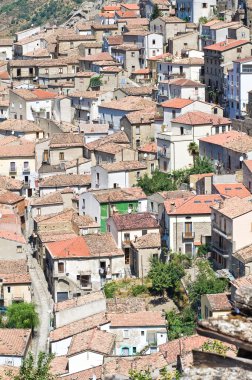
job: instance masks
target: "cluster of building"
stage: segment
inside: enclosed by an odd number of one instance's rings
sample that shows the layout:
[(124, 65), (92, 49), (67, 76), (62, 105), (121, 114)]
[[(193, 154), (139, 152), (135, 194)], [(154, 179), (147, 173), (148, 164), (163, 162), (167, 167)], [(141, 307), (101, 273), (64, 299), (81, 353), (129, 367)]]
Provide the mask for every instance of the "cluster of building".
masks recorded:
[[(49, 339), (50, 351), (56, 355), (52, 366), (54, 374), (65, 379), (97, 379), (128, 378), (129, 370), (150, 368), (153, 378), (158, 378), (161, 368), (186, 367), (193, 348), (199, 350), (208, 338), (197, 335), (168, 342), (165, 318), (162, 312), (149, 310), (143, 300), (106, 301), (102, 291), (105, 283), (112, 280), (135, 277), (143, 278), (148, 275), (151, 258), (169, 259), (169, 252), (179, 252), (195, 258), (200, 247), (205, 246), (218, 276), (228, 278), (231, 285), (231, 294), (206, 295), (202, 297), (201, 314), (203, 319), (229, 314), (235, 303), (235, 295), (243, 284), (251, 286), (252, 262), (252, 122), (252, 64), (251, 23), (248, 3), (239, 5), (189, 0), (140, 0), (139, 3), (105, 3), (89, 21), (80, 18), (60, 27), (36, 27), (16, 33), (13, 39), (0, 39), (0, 306), (3, 310), (14, 302), (32, 302), (33, 291), (27, 259), (31, 252), (43, 270), (54, 304), (52, 329)], [(200, 157), (207, 157), (213, 164), (214, 172), (191, 175), (189, 185), (174, 191), (161, 191), (151, 195), (145, 195), (138, 181), (147, 174), (150, 178), (156, 169), (165, 173), (194, 166), (194, 158), (189, 149), (191, 143), (198, 144)], [(18, 368), (32, 344), (31, 330), (0, 329), (0, 376), (6, 365)]]

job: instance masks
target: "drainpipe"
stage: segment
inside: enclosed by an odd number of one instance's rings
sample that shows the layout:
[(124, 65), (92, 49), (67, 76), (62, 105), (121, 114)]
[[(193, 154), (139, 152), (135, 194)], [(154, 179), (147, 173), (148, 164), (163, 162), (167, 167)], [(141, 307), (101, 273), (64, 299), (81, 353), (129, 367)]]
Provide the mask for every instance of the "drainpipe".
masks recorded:
[(177, 214), (176, 217), (176, 253), (177, 251), (177, 231), (178, 233), (177, 228)]

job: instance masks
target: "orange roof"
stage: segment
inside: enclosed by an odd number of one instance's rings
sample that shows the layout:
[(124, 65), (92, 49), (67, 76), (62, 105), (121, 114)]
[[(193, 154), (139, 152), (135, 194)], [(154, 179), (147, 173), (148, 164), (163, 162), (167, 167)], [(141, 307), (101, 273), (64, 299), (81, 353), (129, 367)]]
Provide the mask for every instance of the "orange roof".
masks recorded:
[(154, 142), (150, 142), (152, 143), (148, 143), (144, 145), (143, 146), (138, 148), (138, 150), (142, 152), (153, 153), (157, 153), (157, 144)]
[(230, 131), (225, 133), (217, 134), (213, 135), (198, 139), (201, 141), (218, 145), (225, 146), (226, 143), (240, 138), (241, 137), (241, 133), (237, 131)]
[(214, 184), (214, 186), (218, 193), (223, 196), (228, 197), (236, 197), (243, 198), (247, 197), (251, 195), (250, 193), (244, 185), (240, 183), (233, 183), (229, 184), (225, 183), (227, 184)]
[(204, 50), (211, 50), (223, 52), (227, 50), (232, 49), (241, 45), (243, 45), (249, 43), (251, 43), (247, 40), (241, 40), (231, 39), (227, 39), (227, 40), (214, 44), (204, 47)]
[(125, 8), (129, 10), (139, 10), (139, 8), (138, 4), (134, 4), (133, 2), (133, 4), (129, 4), (125, 3), (126, 4), (121, 4), (121, 7)]
[(60, 241), (48, 243), (47, 242), (46, 247), (47, 249), (53, 258), (64, 258), (85, 257), (91, 257), (90, 252), (88, 247), (85, 241), (82, 237), (78, 237), (67, 240)]
[(191, 111), (193, 112), (188, 112), (179, 116), (176, 118), (171, 120), (172, 122), (185, 124), (188, 125), (205, 125), (203, 124), (222, 125), (231, 124), (231, 120), (227, 118), (223, 117), (217, 115), (199, 111)]
[(108, 18), (114, 18), (115, 14), (114, 16), (114, 13), (110, 12), (102, 12), (98, 15), (101, 17)]
[(159, 60), (163, 59), (167, 57), (172, 57), (172, 54), (170, 53), (163, 53), (165, 54), (158, 55), (154, 57), (148, 58), (148, 60), (153, 61)]
[(57, 95), (57, 93), (55, 93), (47, 91), (40, 89), (36, 89), (31, 91), (40, 99), (42, 99), (55, 98)]
[(162, 103), (161, 104), (162, 107), (169, 108), (175, 108), (179, 109), (183, 108), (188, 105), (193, 103), (194, 101), (195, 100), (187, 99), (178, 98), (174, 98), (169, 100), (168, 100)]
[[(211, 214), (211, 206), (218, 202), (222, 199), (220, 195), (218, 194), (213, 194), (209, 195), (196, 195), (186, 199), (186, 198), (182, 199), (182, 203), (180, 197), (180, 205), (178, 204), (179, 202), (177, 202), (177, 206), (175, 201), (175, 207), (169, 211), (169, 215), (173, 215), (198, 214), (196, 215), (203, 214)], [(169, 204), (171, 204), (170, 200), (164, 202), (166, 210), (167, 211), (166, 203), (169, 202)]]
[(126, 12), (120, 11), (116, 11), (116, 15), (122, 18), (137, 18), (138, 16), (136, 12), (134, 11), (124, 11)]
[(215, 24), (220, 22), (220, 20), (219, 19), (216, 19), (212, 20), (208, 22), (205, 24), (204, 23), (204, 27), (207, 26), (211, 26)]
[(0, 72), (0, 79), (5, 80), (11, 79), (10, 78), (9, 73), (7, 71), (4, 71)]
[(102, 7), (103, 11), (116, 11), (121, 9), (121, 7), (116, 5), (112, 5), (114, 6), (104, 6), (103, 9)]
[(249, 170), (250, 171), (252, 172), (252, 160), (244, 160), (243, 162)]
[(150, 69), (148, 68), (142, 68), (144, 69), (139, 69), (132, 72), (132, 74), (149, 74), (150, 73)]

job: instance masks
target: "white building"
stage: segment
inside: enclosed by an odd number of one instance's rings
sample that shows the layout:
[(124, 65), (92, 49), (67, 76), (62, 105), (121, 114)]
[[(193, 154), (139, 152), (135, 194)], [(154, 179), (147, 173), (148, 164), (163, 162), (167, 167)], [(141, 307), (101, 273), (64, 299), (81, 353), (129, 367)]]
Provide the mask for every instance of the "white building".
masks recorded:
[(13, 57), (13, 41), (10, 37), (9, 39), (5, 38), (7, 39), (1, 39), (0, 42), (0, 59), (3, 60), (11, 60)]
[(248, 97), (248, 93), (251, 89), (252, 77), (252, 56), (247, 58), (240, 59), (233, 62), (233, 69), (228, 71), (227, 84), (228, 113), (231, 119), (236, 118), (240, 118), (245, 116), (247, 112)]
[(31, 344), (32, 337), (32, 333), (30, 329), (15, 329), (1, 328), (0, 331), (1, 346), (0, 357), (0, 365), (3, 365), (13, 367), (20, 367), (27, 354)]
[(171, 78), (176, 76), (192, 80), (193, 81), (200, 81), (204, 65), (204, 61), (203, 57), (189, 57), (187, 58), (181, 58), (167, 59), (162, 62), (158, 63), (157, 67), (158, 69), (158, 80), (163, 81)]
[(211, 0), (207, 2), (200, 0), (201, 1), (191, 0), (177, 0), (176, 5), (176, 16), (184, 20), (186, 19), (189, 22), (198, 23), (200, 18), (204, 17), (208, 19), (214, 15), (214, 13), (216, 6), (216, 0)]
[(52, 116), (52, 111), (54, 99), (58, 94), (38, 89), (31, 90), (21, 89), (10, 89), (10, 103), (9, 114), (11, 119), (15, 119), (35, 121), (38, 118), (45, 118), (50, 119)]
[(198, 143), (199, 139), (206, 136), (225, 132), (229, 130), (230, 126), (230, 119), (225, 118), (212, 114), (205, 113), (200, 111), (196, 111), (192, 112), (188, 112), (179, 116), (176, 118), (171, 120), (171, 131), (160, 133), (157, 137), (158, 154), (159, 160), (159, 167), (161, 171), (168, 172), (190, 166), (193, 164), (193, 159), (188, 150), (189, 145), (192, 141)]
[(168, 80), (160, 81), (158, 85), (158, 101), (161, 102), (175, 97), (180, 98), (188, 99), (205, 101), (205, 84), (195, 81), (188, 79), (178, 78), (180, 79), (172, 79)]
[(149, 354), (157, 351), (157, 346), (167, 342), (167, 334), (165, 318), (162, 316), (161, 312), (145, 311), (133, 313), (119, 313), (121, 314), (114, 313), (108, 315), (108, 323), (100, 328), (116, 335), (115, 351), (115, 355), (124, 356), (135, 355), (145, 349), (145, 353)]

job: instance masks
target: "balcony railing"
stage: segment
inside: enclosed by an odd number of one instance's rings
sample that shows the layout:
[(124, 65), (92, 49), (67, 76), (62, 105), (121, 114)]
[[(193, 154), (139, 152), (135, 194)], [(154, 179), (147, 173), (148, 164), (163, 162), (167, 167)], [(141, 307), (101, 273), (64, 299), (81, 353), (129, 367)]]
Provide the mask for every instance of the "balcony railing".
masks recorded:
[(216, 245), (215, 246), (213, 242), (211, 246), (211, 251), (213, 251), (221, 255), (226, 258), (229, 257), (229, 253), (232, 253), (230, 252), (229, 251), (229, 250), (225, 248), (222, 248)]
[(12, 175), (16, 175), (17, 174), (17, 170), (16, 167), (10, 167), (9, 170), (9, 174)]
[(29, 167), (24, 167), (23, 169), (23, 173), (30, 173), (30, 167), (28, 166)]
[(230, 231), (228, 232), (224, 230), (222, 230), (220, 226), (215, 222), (212, 222), (213, 231), (220, 235), (226, 239), (230, 240), (231, 238), (232, 240), (232, 233)]
[(170, 151), (162, 152), (164, 151), (159, 151), (158, 154), (158, 158), (162, 158), (160, 157), (165, 158), (170, 158)]
[(182, 232), (182, 237), (184, 240), (187, 239), (194, 239), (195, 237), (195, 232), (190, 231), (188, 232)]

